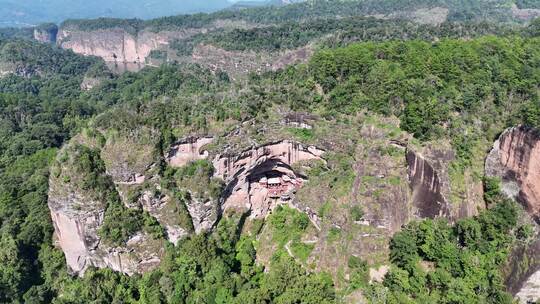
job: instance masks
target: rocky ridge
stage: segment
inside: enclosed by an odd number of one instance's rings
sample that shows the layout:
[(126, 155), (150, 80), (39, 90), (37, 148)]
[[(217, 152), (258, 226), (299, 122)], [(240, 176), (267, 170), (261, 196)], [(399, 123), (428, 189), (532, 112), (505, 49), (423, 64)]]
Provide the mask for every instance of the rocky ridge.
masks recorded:
[[(317, 202), (325, 203), (334, 199), (327, 196), (333, 187), (319, 177), (312, 177), (309, 168), (336, 166), (328, 161), (335, 157), (333, 149), (343, 149), (334, 143), (317, 142), (306, 145), (291, 139), (271, 141), (238, 149), (230, 147), (231, 141), (209, 136), (192, 136), (176, 141), (163, 156), (148, 148), (148, 139), (139, 147), (137, 138), (153, 138), (153, 130), (140, 130), (127, 137), (119, 135), (110, 136), (99, 149), (108, 174), (126, 207), (141, 208), (157, 219), (166, 230), (169, 241), (174, 243), (192, 233), (200, 233), (214, 228), (219, 218), (230, 213), (247, 215), (247, 220), (262, 219), (269, 215), (276, 206), (286, 204), (307, 214), (316, 230), (305, 239), (314, 249), (308, 261), (317, 262), (322, 271), (341, 266), (337, 253), (329, 252), (328, 241), (325, 236), (329, 228), (355, 232), (351, 254), (375, 262), (381, 260), (369, 258), (375, 253), (384, 254), (388, 238), (405, 224), (414, 219), (443, 217), (452, 220), (474, 215), (482, 208), (475, 200), (466, 198), (456, 205), (451, 194), (452, 188), (448, 167), (455, 157), (451, 149), (415, 146), (409, 143), (406, 135), (394, 136), (367, 123), (358, 129), (363, 141), (356, 144), (355, 179), (345, 198), (351, 206), (362, 203), (363, 218), (354, 220), (351, 228), (347, 213), (341, 214), (340, 208), (329, 218), (320, 211), (322, 207)], [(52, 177), (49, 205), (60, 245), (72, 270), (81, 273), (89, 266), (107, 267), (130, 274), (147, 271), (158, 264), (163, 247), (144, 234), (136, 234), (122, 247), (109, 247), (101, 241), (97, 232), (103, 220), (105, 204), (57, 177)], [(522, 127), (515, 127), (504, 132), (486, 162), (486, 175), (502, 174), (503, 182), (511, 182), (513, 191), (509, 192), (529, 206), (534, 193), (534, 174), (537, 137), (535, 131)], [(212, 165), (214, 178), (224, 181), (224, 189), (218, 201), (203, 199), (194, 191), (185, 201), (178, 201), (172, 193), (161, 187), (161, 177), (154, 168), (160, 159), (175, 168), (182, 168), (194, 162), (205, 161)], [(520, 275), (519, 282), (506, 283), (514, 294), (529, 298), (537, 283), (534, 267)], [(268, 180), (277, 178), (282, 183), (298, 182), (298, 186), (289, 187), (276, 195), (268, 184)], [(179, 204), (187, 210), (192, 228), (181, 224), (174, 216), (180, 211)], [(287, 128), (305, 128), (305, 125), (291, 125), (289, 120), (281, 118)], [(238, 131), (224, 136), (240, 136), (244, 132)], [(95, 148), (95, 144), (85, 139), (84, 144)], [(265, 263), (265, 257), (260, 257), (259, 262)], [(524, 260), (515, 254), (516, 261)], [(262, 247), (262, 252), (273, 249)], [(527, 208), (534, 214), (534, 208)], [(133, 201), (133, 193), (138, 193)], [(125, 146), (135, 147), (126, 150)]]
[(50, 183), (48, 204), (53, 221), (58, 245), (62, 248), (66, 257), (66, 262), (72, 271), (81, 275), (91, 266), (103, 268), (107, 267), (127, 274), (142, 273), (157, 266), (163, 253), (163, 243), (159, 240), (155, 240), (150, 236), (144, 233), (135, 234), (122, 246), (115, 246), (103, 242), (98, 232), (104, 220), (104, 216), (107, 205), (102, 195), (113, 195), (113, 189), (108, 190), (104, 193), (96, 193), (89, 183), (94, 178), (112, 181), (104, 172), (96, 172), (97, 176), (89, 175), (85, 176), (78, 167), (82, 161), (87, 160), (91, 152), (75, 141), (60, 151), (58, 162), (52, 169), (54, 173), (50, 177)]

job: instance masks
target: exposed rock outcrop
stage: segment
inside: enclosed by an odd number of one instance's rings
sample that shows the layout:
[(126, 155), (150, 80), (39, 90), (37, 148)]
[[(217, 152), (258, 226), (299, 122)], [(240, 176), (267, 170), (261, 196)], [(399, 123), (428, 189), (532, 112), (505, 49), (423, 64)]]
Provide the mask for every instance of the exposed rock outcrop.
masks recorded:
[(486, 160), (485, 170), (487, 176), (498, 177), (502, 179), (502, 191), (508, 196), (522, 203), (530, 214), (538, 220), (540, 216), (540, 131), (536, 129), (520, 126), (505, 130), (494, 144), (493, 148)]
[(422, 24), (438, 25), (445, 22), (447, 19), (450, 11), (448, 8), (440, 7), (433, 7), (431, 8), (422, 8), (412, 11), (407, 11), (395, 12), (388, 14), (375, 14), (370, 16), (380, 19), (406, 19), (411, 20), (417, 23)]
[(33, 35), (35, 40), (44, 43), (52, 43), (52, 44), (56, 43), (57, 36), (58, 32), (58, 26), (55, 24), (50, 23), (52, 24), (44, 24), (39, 26), (35, 28), (34, 29)]
[[(155, 191), (145, 190), (138, 199), (138, 203), (142, 206), (143, 210), (147, 211), (151, 215), (157, 219), (160, 224), (164, 227), (167, 233), (167, 239), (172, 243), (176, 245), (179, 240), (189, 235), (191, 232), (182, 221), (179, 217), (179, 213), (178, 202), (174, 200), (168, 195), (160, 193), (157, 189)], [(154, 188), (160, 188), (157, 184)]]
[(167, 156), (167, 161), (170, 166), (175, 167), (180, 167), (185, 165), (190, 162), (195, 160), (206, 159), (208, 156), (208, 152), (202, 149), (206, 145), (213, 141), (213, 137), (206, 137), (198, 138), (194, 137), (190, 137), (179, 142), (172, 146)]
[(540, 239), (531, 244), (519, 246), (512, 251), (509, 261), (505, 270), (506, 277), (505, 284), (509, 292), (517, 298), (521, 304), (532, 303), (540, 299)]
[(152, 50), (157, 50), (165, 47), (174, 39), (184, 39), (201, 31), (197, 29), (185, 29), (172, 32), (168, 31), (155, 32), (144, 30), (137, 33), (131, 33), (121, 28), (115, 28), (103, 30), (86, 31), (70, 28), (61, 28), (58, 33), (57, 43), (63, 48), (70, 49), (79, 54), (98, 56), (109, 62), (128, 63), (144, 63), (146, 58)]
[(102, 79), (95, 77), (89, 77), (85, 76), (82, 81), (80, 87), (83, 90), (87, 91), (93, 89), (93, 88), (98, 86), (102, 83)]
[(189, 201), (185, 203), (191, 217), (193, 226), (196, 234), (211, 230), (218, 219), (219, 209), (219, 202), (209, 199), (201, 199), (193, 198)]
[(318, 117), (312, 114), (307, 113), (295, 112), (291, 112), (284, 116), (283, 121), (282, 119), (281, 124), (289, 126), (294, 128), (307, 129), (311, 129), (313, 128), (313, 124), (318, 120)]
[(298, 63), (304, 63), (310, 58), (314, 52), (314, 47), (310, 45), (277, 53), (277, 52), (234, 51), (226, 50), (207, 44), (199, 44), (193, 49), (193, 53), (191, 57), (182, 59), (186, 61), (197, 63), (214, 71), (222, 70), (227, 72), (232, 79), (236, 79), (250, 72), (262, 73), (268, 71), (273, 71), (284, 68), (288, 65)]
[(53, 167), (54, 173), (50, 175), (48, 204), (53, 222), (58, 243), (65, 255), (67, 264), (72, 271), (81, 275), (91, 266), (102, 268), (107, 267), (127, 274), (142, 273), (157, 266), (163, 253), (163, 244), (161, 240), (156, 240), (144, 233), (139, 233), (133, 236), (122, 246), (114, 246), (104, 242), (98, 232), (104, 221), (104, 215), (108, 203), (103, 199), (103, 195), (88, 182), (94, 178), (106, 180), (104, 173), (96, 172), (97, 175), (85, 175), (84, 169), (80, 169), (80, 162), (89, 162), (87, 154), (80, 156), (85, 150), (75, 143), (64, 147), (59, 154), (59, 162)]
[(224, 193), (222, 208), (225, 212), (229, 209), (233, 210), (250, 211), (250, 216), (254, 218), (263, 218), (278, 204), (278, 200), (273, 198), (272, 189), (266, 187), (262, 180), (266, 179), (269, 184), (271, 179), (280, 179), (280, 187), (283, 179), (295, 184), (303, 182), (304, 177), (297, 175), (291, 166), (301, 161), (318, 160), (325, 161), (321, 158), (325, 152), (312, 146), (307, 147), (295, 142), (287, 141), (281, 141), (246, 150), (237, 155), (219, 155), (214, 159), (215, 175), (225, 181), (227, 186)]
[[(485, 176), (501, 178), (501, 191), (507, 196), (520, 202), (535, 220), (539, 221), (540, 213), (540, 130), (523, 126), (517, 126), (504, 131), (495, 143), (485, 162)], [(536, 240), (533, 244), (519, 246), (514, 249), (505, 271), (506, 275), (505, 284), (510, 292), (522, 303), (534, 302), (540, 298), (540, 240)]]
[(447, 200), (445, 196), (443, 188), (445, 187), (442, 182), (438, 172), (429, 161), (420, 154), (409, 149), (406, 154), (406, 158), (408, 166), (408, 173), (409, 181), (412, 192), (412, 198), (414, 206), (417, 211), (417, 216), (422, 218), (449, 217), (450, 213)]
[(540, 9), (521, 9), (515, 4), (513, 4), (511, 9), (513, 17), (518, 19), (525, 20), (531, 20), (535, 18), (540, 17)]

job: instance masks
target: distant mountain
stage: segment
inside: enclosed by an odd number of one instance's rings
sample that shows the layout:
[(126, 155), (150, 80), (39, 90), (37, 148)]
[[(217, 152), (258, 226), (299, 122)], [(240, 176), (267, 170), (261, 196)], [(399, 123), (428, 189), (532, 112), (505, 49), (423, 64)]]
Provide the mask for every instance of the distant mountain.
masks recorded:
[(302, 2), (306, 0), (278, 0), (256, 1), (252, 1), (246, 0), (248, 1), (240, 1), (236, 2), (233, 6), (230, 7), (233, 9), (238, 9), (255, 7), (268, 6), (280, 6), (289, 4)]
[(54, 22), (58, 23), (64, 20), (76, 18), (79, 19), (105, 17), (130, 18), (136, 18), (147, 19), (171, 15), (202, 12), (210, 12), (219, 10), (231, 6), (232, 3), (226, 0), (113, 0), (95, 0), (91, 1), (81, 0), (30, 0), (26, 1), (16, 0), (0, 0), (0, 27), (9, 26), (22, 26), (35, 25), (44, 22)]

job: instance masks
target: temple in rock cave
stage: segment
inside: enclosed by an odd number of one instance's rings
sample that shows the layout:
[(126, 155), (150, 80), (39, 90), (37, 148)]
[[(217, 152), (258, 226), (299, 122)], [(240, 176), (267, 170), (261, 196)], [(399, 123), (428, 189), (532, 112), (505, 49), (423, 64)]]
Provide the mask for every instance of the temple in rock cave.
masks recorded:
[(298, 178), (291, 177), (287, 175), (280, 176), (276, 176), (272, 177), (263, 176), (259, 181), (260, 187), (268, 190), (268, 197), (274, 199), (279, 198), (283, 200), (288, 200), (291, 198), (291, 194), (295, 192), (302, 186), (303, 180)]

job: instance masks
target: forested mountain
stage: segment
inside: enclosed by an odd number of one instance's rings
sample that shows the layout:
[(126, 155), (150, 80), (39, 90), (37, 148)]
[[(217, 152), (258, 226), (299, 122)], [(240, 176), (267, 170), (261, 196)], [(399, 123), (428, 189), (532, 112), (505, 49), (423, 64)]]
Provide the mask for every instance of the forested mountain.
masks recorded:
[(23, 26), (36, 25), (45, 22), (56, 22), (58, 23), (70, 18), (89, 18), (106, 17), (129, 18), (137, 18), (148, 19), (168, 15), (216, 11), (227, 7), (232, 4), (226, 0), (213, 0), (197, 1), (193, 0), (173, 1), (150, 1), (146, 0), (130, 1), (121, 0), (119, 1), (105, 1), (101, 0), (93, 1), (83, 1), (79, 0), (73, 1), (60, 0), (40, 1), (35, 0), (27, 1), (2, 0), (0, 3), (0, 26)]
[[(127, 19), (69, 20), (58, 27), (50, 23), (31, 29), (2, 29), (0, 35), (0, 303), (510, 303), (539, 301), (540, 241), (539, 235), (540, 203), (540, 19), (532, 20), (537, 8), (533, 2), (436, 0), (366, 1), (309, 1), (276, 7), (254, 7), (149, 20)], [(109, 68), (136, 63), (141, 71), (120, 73)], [(445, 20), (429, 18), (433, 13)]]

